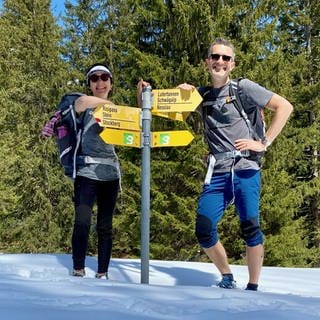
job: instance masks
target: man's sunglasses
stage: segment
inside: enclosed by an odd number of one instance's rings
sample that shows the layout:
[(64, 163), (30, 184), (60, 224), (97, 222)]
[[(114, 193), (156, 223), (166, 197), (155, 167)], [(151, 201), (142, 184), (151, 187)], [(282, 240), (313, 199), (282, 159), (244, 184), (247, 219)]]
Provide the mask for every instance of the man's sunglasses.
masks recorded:
[(224, 55), (216, 54), (213, 53), (209, 55), (209, 59), (210, 58), (213, 60), (218, 61), (220, 58), (221, 57), (223, 58), (221, 59), (225, 62), (227, 62), (231, 61), (232, 57), (227, 55)]
[(93, 82), (97, 82), (100, 78), (103, 81), (108, 81), (110, 79), (110, 75), (106, 73), (102, 73), (104, 74), (99, 75), (101, 76), (94, 74), (89, 77), (89, 80)]

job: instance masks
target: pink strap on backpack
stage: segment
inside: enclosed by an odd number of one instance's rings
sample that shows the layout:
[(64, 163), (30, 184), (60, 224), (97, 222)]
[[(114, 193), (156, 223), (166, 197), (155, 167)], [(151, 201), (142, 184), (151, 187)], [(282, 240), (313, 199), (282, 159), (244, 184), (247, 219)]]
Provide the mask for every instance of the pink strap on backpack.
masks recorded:
[(48, 138), (48, 137), (52, 137), (55, 133), (55, 123), (61, 119), (61, 111), (59, 110), (54, 113), (54, 114), (50, 119), (45, 125), (42, 130), (42, 136)]

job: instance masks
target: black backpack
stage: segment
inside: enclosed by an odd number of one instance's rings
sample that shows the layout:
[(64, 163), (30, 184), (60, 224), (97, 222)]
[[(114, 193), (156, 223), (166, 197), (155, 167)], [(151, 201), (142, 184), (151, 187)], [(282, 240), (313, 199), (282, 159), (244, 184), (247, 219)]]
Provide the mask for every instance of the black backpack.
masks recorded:
[(79, 147), (81, 139), (83, 129), (81, 125), (77, 124), (76, 114), (74, 107), (74, 103), (76, 99), (84, 94), (74, 92), (76, 93), (69, 93), (64, 95), (58, 105), (58, 108), (61, 112), (61, 119), (55, 123), (55, 129), (57, 137), (57, 142), (59, 154), (60, 162), (64, 169), (65, 174), (72, 179), (74, 179), (76, 175), (76, 157)]
[(265, 135), (265, 128), (264, 113), (262, 109), (258, 108), (254, 108), (251, 110), (247, 109), (246, 105), (242, 103), (241, 96), (241, 90), (239, 86), (239, 82), (244, 78), (239, 78), (231, 80), (229, 88), (229, 92), (231, 100), (234, 104), (236, 108), (244, 119), (247, 125), (255, 140), (262, 140)]
[(76, 158), (79, 148), (83, 129), (82, 120), (78, 123), (74, 107), (75, 100), (84, 94), (75, 92), (73, 93), (69, 93), (64, 95), (58, 105), (57, 109), (54, 114), (45, 125), (42, 130), (42, 136), (47, 137), (56, 136), (60, 162), (64, 169), (65, 174), (70, 178), (74, 179), (76, 175)]

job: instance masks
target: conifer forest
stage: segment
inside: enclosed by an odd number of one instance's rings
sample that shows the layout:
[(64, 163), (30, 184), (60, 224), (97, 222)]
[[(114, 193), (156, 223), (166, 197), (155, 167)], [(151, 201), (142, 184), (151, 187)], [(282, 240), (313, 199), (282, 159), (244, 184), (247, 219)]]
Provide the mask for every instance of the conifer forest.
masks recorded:
[[(113, 85), (111, 99), (116, 105), (137, 107), (137, 84), (140, 78), (150, 82), (153, 89), (169, 89), (185, 82), (201, 86), (211, 84), (204, 66), (208, 48), (215, 38), (222, 37), (231, 40), (236, 50), (236, 67), (232, 73), (233, 78), (246, 77), (285, 97), (292, 103), (294, 110), (285, 128), (265, 154), (262, 165), (262, 186), (260, 206), (261, 224), (265, 237), (265, 265), (289, 267), (320, 267), (320, 32), (320, 0), (89, 0), (65, 1), (65, 11), (62, 17), (53, 13), (50, 0), (3, 0), (0, 13), (0, 231), (0, 253), (70, 253), (74, 212), (72, 199), (73, 187), (72, 180), (65, 176), (59, 161), (55, 138), (46, 139), (41, 136), (41, 129), (55, 110), (63, 94), (72, 91), (87, 93), (85, 70), (92, 63), (105, 61), (113, 72)], [(204, 157), (208, 151), (202, 135), (202, 121), (195, 112), (185, 121), (175, 121), (159, 117), (152, 117), (152, 130), (188, 130), (196, 137), (188, 146), (151, 149), (150, 213), (150, 258), (162, 260), (207, 261), (206, 255), (199, 246), (194, 231), (198, 195), (201, 191), (206, 169)], [(121, 191), (115, 213), (113, 235), (114, 239), (113, 258), (140, 258), (141, 192), (141, 149), (121, 146), (115, 146), (122, 168)], [(244, 264), (244, 243), (240, 236), (239, 223), (234, 207), (230, 205), (219, 226), (220, 239), (227, 249), (231, 263)], [(88, 254), (96, 255), (95, 213), (93, 213)], [(272, 115), (266, 111), (266, 123)]]

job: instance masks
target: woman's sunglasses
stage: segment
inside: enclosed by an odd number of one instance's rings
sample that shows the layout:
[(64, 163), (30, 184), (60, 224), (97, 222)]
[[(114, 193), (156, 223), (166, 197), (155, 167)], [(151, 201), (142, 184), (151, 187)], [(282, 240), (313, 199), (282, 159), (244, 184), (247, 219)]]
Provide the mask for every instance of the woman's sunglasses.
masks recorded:
[(97, 82), (100, 78), (103, 81), (108, 81), (110, 79), (110, 75), (106, 73), (102, 73), (104, 74), (99, 75), (101, 76), (94, 74), (89, 77), (89, 80), (93, 82)]
[(221, 57), (223, 58), (221, 59), (225, 62), (227, 62), (231, 61), (232, 57), (227, 55), (224, 55), (216, 54), (213, 53), (209, 55), (209, 59), (210, 58), (213, 60), (218, 61), (220, 58)]

